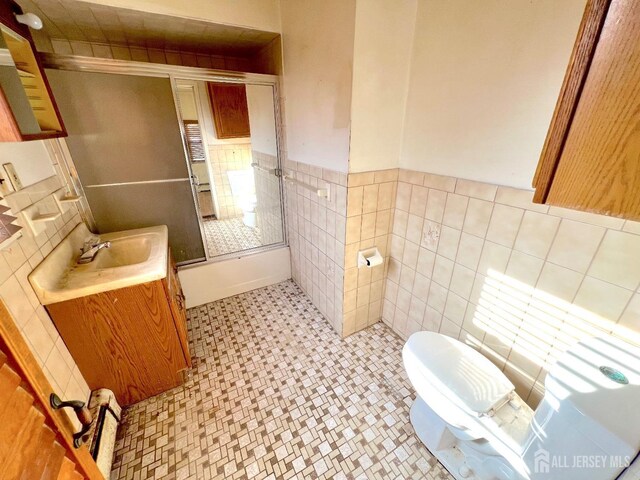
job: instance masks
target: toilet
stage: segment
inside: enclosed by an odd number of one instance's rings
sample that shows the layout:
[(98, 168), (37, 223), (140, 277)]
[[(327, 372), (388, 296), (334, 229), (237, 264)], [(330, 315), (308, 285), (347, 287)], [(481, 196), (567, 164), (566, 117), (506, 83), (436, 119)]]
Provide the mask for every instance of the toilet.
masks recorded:
[(456, 479), (498, 480), (525, 479), (599, 480), (625, 478), (619, 474), (636, 458), (640, 449), (640, 349), (612, 337), (586, 339), (570, 347), (549, 371), (545, 380), (545, 394), (537, 409), (533, 410), (518, 396), (512, 383), (488, 358), (460, 341), (438, 333), (422, 331), (411, 335), (403, 349), (403, 364), (417, 395), (410, 412), (411, 422), (419, 438)]
[(256, 216), (257, 199), (255, 189), (254, 173), (252, 169), (245, 169), (243, 170), (231, 170), (227, 171), (227, 176), (229, 180), (230, 187), (234, 200), (242, 211), (243, 224), (254, 229), (257, 225)]

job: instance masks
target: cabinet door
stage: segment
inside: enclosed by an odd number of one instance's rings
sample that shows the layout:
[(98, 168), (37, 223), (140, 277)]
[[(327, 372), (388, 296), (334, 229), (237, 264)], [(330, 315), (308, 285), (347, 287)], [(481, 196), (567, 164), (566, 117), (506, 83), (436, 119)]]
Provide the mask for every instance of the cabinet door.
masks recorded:
[(91, 295), (45, 306), (84, 377), (91, 388), (107, 388), (113, 391), (120, 405), (127, 406), (177, 386), (183, 382), (181, 371), (186, 368), (183, 350), (174, 325), (173, 316), (168, 304), (165, 290), (160, 280)]
[(614, 0), (610, 2), (593, 0), (589, 2), (572, 59), (545, 146), (534, 185), (536, 189), (536, 200), (552, 205), (633, 219), (640, 219), (640, 2), (627, 0)]
[(192, 363), (188, 343), (188, 333), (186, 317), (185, 299), (177, 273), (177, 269), (170, 252), (167, 271), (167, 276), (165, 280), (165, 286), (175, 325), (187, 365), (191, 367)]
[(207, 84), (214, 120), (216, 131), (216, 137), (222, 139), (231, 138), (250, 137), (250, 132), (249, 119), (245, 84), (241, 84), (219, 83), (211, 82)]

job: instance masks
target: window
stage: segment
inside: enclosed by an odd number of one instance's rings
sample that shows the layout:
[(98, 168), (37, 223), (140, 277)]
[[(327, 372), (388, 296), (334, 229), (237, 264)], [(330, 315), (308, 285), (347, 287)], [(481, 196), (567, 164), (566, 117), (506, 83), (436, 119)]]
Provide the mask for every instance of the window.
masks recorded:
[(201, 130), (199, 124), (196, 120), (185, 120), (184, 125), (186, 137), (188, 154), (191, 162), (205, 162), (205, 154)]

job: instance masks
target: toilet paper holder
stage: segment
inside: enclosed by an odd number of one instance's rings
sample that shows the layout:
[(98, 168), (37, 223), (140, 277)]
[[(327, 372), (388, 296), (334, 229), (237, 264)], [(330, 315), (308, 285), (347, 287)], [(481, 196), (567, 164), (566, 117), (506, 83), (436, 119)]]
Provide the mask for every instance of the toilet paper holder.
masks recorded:
[(366, 250), (358, 251), (357, 258), (357, 267), (360, 268), (366, 267), (367, 268), (371, 268), (382, 264), (384, 260), (378, 249), (375, 247)]

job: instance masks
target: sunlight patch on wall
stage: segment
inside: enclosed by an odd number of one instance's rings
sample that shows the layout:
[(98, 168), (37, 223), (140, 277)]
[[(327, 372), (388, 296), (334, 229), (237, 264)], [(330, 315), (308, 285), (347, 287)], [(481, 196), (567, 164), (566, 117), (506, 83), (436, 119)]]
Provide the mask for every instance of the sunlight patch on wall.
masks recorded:
[[(484, 333), (484, 341), (479, 341), (470, 335), (465, 339), (466, 343), (479, 350), (507, 372), (517, 385), (520, 378), (524, 389), (533, 385), (541, 394), (544, 390), (543, 383), (547, 371), (570, 346), (588, 337), (599, 337), (613, 334), (629, 342), (640, 344), (640, 335), (593, 312), (524, 283), (494, 270), (489, 270), (472, 320), (473, 325)], [(577, 374), (574, 382), (584, 382), (583, 388), (589, 388), (589, 384)]]

